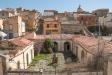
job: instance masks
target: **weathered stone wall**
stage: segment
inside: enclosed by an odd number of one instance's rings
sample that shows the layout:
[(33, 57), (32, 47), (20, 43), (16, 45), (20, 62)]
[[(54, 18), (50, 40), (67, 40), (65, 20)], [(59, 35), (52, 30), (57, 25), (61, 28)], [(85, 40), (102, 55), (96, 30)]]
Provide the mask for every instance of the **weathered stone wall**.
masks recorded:
[[(7, 71), (7, 75), (24, 75), (22, 74), (27, 75), (55, 75), (55, 71), (41, 72), (36, 71), (38, 72), (35, 71), (9, 71), (8, 73)], [(104, 75), (103, 74), (102, 72), (98, 72), (99, 73), (97, 74), (97, 72), (76, 72), (65, 71), (63, 72), (56, 72), (56, 75)]]
[(81, 29), (82, 29), (80, 25), (70, 24), (61, 24), (61, 33), (68, 34), (73, 34), (81, 31)]

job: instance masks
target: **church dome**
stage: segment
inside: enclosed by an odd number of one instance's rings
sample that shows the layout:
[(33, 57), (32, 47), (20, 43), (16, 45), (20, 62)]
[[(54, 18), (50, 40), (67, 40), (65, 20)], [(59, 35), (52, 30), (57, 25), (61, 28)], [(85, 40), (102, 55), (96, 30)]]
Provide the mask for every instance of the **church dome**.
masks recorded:
[(81, 5), (80, 4), (77, 10), (77, 12), (82, 13), (80, 12), (84, 12), (82, 8), (81, 9)]

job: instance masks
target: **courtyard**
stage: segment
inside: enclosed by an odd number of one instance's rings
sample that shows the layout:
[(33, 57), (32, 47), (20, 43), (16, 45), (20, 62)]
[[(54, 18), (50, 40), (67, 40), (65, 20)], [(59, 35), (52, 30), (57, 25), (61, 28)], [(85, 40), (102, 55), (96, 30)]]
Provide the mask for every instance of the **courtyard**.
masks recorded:
[[(35, 55), (35, 56), (31, 64), (30, 64), (28, 69), (31, 70), (38, 71), (42, 71), (40, 70), (45, 71), (60, 71), (64, 70), (68, 68), (71, 68), (67, 66), (69, 66), (70, 65), (71, 67), (71, 63), (74, 64), (76, 64), (77, 60), (78, 60), (76, 56), (72, 51), (72, 44), (73, 43), (69, 42), (64, 41), (66, 42), (63, 41), (63, 44), (64, 50), (60, 52), (59, 47), (61, 47), (61, 45), (59, 45), (59, 42), (54, 41), (50, 39), (45, 39), (43, 43), (41, 44), (43, 44), (40, 50), (41, 50), (39, 54)], [(53, 61), (54, 58), (54, 54), (56, 59), (57, 57), (57, 62), (55, 63), (53, 63), (54, 59)], [(61, 41), (60, 44), (62, 43)]]
[[(44, 71), (55, 71), (55, 67), (53, 65), (49, 65), (52, 63), (53, 55), (54, 54), (40, 54), (36, 56), (35, 55), (35, 59), (34, 57), (32, 64), (31, 62), (29, 69), (28, 67), (29, 70), (40, 71), (42, 69)], [(65, 60), (63, 54), (64, 53), (56, 53), (56, 55), (58, 58), (58, 62), (56, 66), (56, 70), (59, 70), (60, 71), (64, 69), (65, 68), (64, 64), (65, 66)]]

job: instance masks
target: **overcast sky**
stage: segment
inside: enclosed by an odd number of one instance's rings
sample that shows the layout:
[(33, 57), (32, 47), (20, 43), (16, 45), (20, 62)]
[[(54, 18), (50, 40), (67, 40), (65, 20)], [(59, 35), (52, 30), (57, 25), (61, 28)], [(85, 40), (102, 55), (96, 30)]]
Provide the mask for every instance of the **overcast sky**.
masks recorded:
[(0, 9), (8, 8), (12, 7), (10, 8), (14, 8), (21, 7), (31, 9), (36, 9), (42, 12), (43, 10), (50, 9), (58, 10), (59, 12), (68, 11), (76, 11), (76, 10), (79, 5), (80, 4), (84, 10), (89, 11), (90, 11), (100, 8), (109, 8), (111, 11), (112, 7), (112, 0), (0, 0)]

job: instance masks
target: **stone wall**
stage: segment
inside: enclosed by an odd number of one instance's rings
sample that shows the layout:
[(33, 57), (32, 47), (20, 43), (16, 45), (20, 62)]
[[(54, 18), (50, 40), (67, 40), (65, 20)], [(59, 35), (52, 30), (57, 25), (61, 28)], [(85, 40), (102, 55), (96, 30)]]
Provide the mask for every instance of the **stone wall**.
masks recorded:
[(80, 25), (70, 24), (61, 24), (61, 33), (68, 34), (70, 34), (79, 33), (81, 30), (82, 29)]
[(72, 73), (71, 75), (103, 75), (103, 72), (74, 72), (76, 73)]
[(68, 71), (60, 72), (56, 72), (56, 74), (55, 73), (54, 71), (43, 72), (35, 71), (9, 71), (8, 70), (7, 75), (24, 75), (22, 74), (26, 75), (103, 75), (103, 73), (101, 72), (72, 72)]

